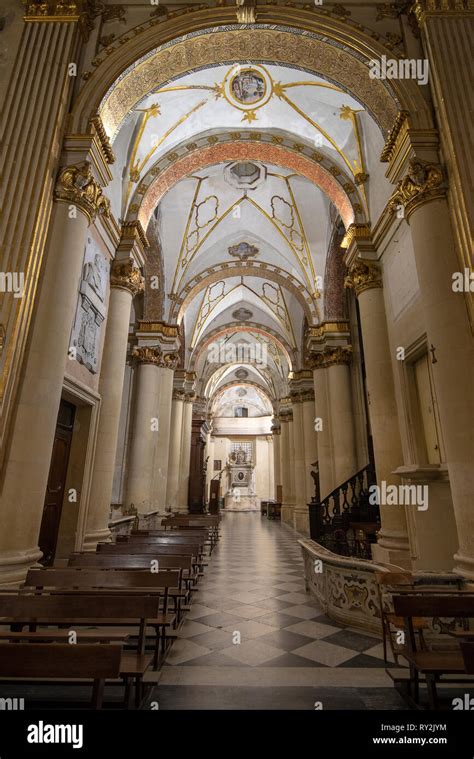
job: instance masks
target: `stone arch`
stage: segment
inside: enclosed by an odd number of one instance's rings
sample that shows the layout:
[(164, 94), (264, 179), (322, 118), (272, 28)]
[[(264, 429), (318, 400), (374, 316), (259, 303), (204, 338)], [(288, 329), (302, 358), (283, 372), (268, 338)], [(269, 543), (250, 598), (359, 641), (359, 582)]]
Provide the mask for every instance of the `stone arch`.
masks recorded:
[(354, 222), (364, 223), (366, 218), (361, 204), (350, 199), (349, 194), (353, 194), (358, 202), (359, 198), (357, 188), (352, 182), (342, 183), (325, 168), (321, 165), (318, 153), (314, 152), (312, 157), (279, 145), (245, 139), (241, 141), (222, 142), (211, 144), (188, 152), (166, 166), (158, 175), (153, 177), (153, 168), (146, 174), (151, 180), (148, 185), (145, 177), (135, 192), (134, 198), (141, 197), (141, 203), (135, 201), (130, 205), (127, 216), (128, 221), (138, 219), (144, 229), (146, 229), (154, 209), (165, 194), (182, 179), (194, 171), (216, 164), (237, 160), (253, 160), (266, 162), (290, 169), (304, 177), (317, 186), (326, 194), (337, 209), (347, 229)]
[(207, 401), (211, 410), (218, 398), (226, 391), (233, 387), (251, 387), (262, 393), (268, 400), (273, 410), (275, 410), (275, 400), (271, 398), (269, 392), (259, 384), (250, 380), (244, 381), (233, 380), (227, 383), (217, 390), (213, 396)]
[[(395, 54), (364, 31), (355, 28), (346, 22), (311, 9), (290, 8), (268, 5), (257, 8), (258, 22), (250, 28), (235, 23), (235, 7), (226, 6), (171, 13), (167, 19), (151, 19), (120, 36), (93, 60), (95, 71), (86, 72), (86, 81), (76, 99), (71, 115), (71, 133), (85, 133), (93, 116), (100, 114), (108, 137), (113, 138), (126, 115), (144, 95), (183, 73), (218, 63), (234, 63), (238, 60), (281, 64), (301, 68), (336, 83), (364, 105), (374, 118), (386, 137), (399, 110), (408, 110), (412, 115), (414, 128), (432, 128), (433, 121), (429, 106), (420, 93), (416, 82), (406, 79), (385, 81), (369, 78), (369, 62), (384, 55), (391, 58)], [(296, 46), (295, 35), (300, 35)]]
[(269, 338), (284, 354), (287, 360), (290, 372), (293, 370), (294, 359), (293, 352), (288, 343), (273, 330), (257, 323), (243, 322), (225, 325), (216, 328), (202, 338), (197, 344), (193, 350), (192, 356), (189, 367), (189, 371), (193, 371), (196, 363), (203, 350), (214, 340), (223, 335), (239, 332), (256, 332)]
[(250, 261), (243, 265), (239, 262), (228, 262), (211, 267), (193, 278), (174, 301), (170, 310), (169, 322), (176, 322), (180, 325), (187, 307), (197, 294), (210, 284), (219, 280), (239, 276), (252, 276), (266, 279), (279, 284), (293, 294), (300, 304), (311, 326), (319, 321), (319, 314), (314, 300), (303, 285), (292, 275), (276, 266), (264, 263)]

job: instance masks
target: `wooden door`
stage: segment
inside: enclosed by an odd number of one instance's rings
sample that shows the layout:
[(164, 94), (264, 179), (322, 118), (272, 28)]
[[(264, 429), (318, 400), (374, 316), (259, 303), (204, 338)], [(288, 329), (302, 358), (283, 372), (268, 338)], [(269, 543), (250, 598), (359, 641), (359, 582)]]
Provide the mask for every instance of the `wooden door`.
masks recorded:
[(58, 417), (52, 453), (39, 539), (39, 548), (43, 553), (42, 564), (50, 565), (54, 562), (64, 496), (75, 414), (75, 406), (65, 401), (61, 401)]
[(443, 443), (440, 432), (441, 428), (432, 375), (431, 364), (429, 357), (426, 354), (414, 364), (419, 407), (427, 456), (427, 463), (432, 464), (437, 464), (445, 460)]
[(220, 484), (220, 480), (211, 480), (210, 485), (209, 511), (212, 514), (217, 514), (219, 510), (219, 502)]

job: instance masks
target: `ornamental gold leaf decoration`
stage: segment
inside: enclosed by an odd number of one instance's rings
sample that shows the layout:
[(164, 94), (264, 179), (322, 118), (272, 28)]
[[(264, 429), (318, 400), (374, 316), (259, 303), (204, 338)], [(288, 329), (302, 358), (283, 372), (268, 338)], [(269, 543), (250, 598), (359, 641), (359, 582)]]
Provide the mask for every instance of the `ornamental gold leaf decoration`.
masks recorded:
[(132, 259), (124, 261), (119, 261), (115, 260), (112, 265), (110, 278), (111, 288), (123, 289), (129, 291), (134, 296), (143, 291), (144, 287), (144, 280), (139, 269), (135, 265)]
[(345, 277), (344, 284), (345, 288), (353, 288), (357, 297), (365, 290), (382, 287), (382, 279), (381, 272), (378, 266), (371, 262), (356, 261), (351, 268), (349, 274)]
[(436, 197), (441, 197), (445, 192), (443, 187), (444, 177), (441, 167), (437, 164), (424, 162), (418, 159), (413, 159), (409, 161), (408, 171), (405, 177), (399, 181), (396, 189), (390, 198), (389, 203), (390, 210), (396, 210), (400, 205), (404, 206), (408, 215), (420, 205)]
[(92, 224), (98, 215), (110, 217), (110, 201), (105, 197), (99, 184), (93, 177), (91, 165), (87, 160), (78, 164), (68, 166), (61, 169), (58, 176), (54, 193), (55, 199), (75, 205), (86, 215)]

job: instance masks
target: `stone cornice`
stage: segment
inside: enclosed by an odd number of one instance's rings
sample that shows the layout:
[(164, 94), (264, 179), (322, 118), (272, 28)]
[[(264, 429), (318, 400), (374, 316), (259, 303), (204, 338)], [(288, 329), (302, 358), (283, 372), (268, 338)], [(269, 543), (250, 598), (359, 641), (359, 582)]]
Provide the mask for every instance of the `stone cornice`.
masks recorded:
[(127, 290), (134, 296), (143, 291), (144, 287), (144, 281), (140, 271), (135, 265), (132, 259), (120, 260), (115, 259), (112, 265), (110, 277), (111, 288), (115, 288)]
[(344, 281), (344, 286), (353, 289), (357, 297), (368, 289), (379, 288), (383, 287), (382, 279), (382, 275), (379, 267), (372, 262), (368, 261), (356, 260), (351, 267), (349, 272)]
[(95, 117), (91, 118), (90, 123), (96, 133), (106, 160), (109, 164), (113, 164), (115, 161), (115, 155), (100, 116), (96, 115)]
[(407, 111), (400, 111), (397, 116), (393, 125), (389, 133), (380, 157), (380, 162), (388, 162), (392, 159), (395, 149), (398, 137), (402, 129), (407, 121), (408, 113)]
[(405, 215), (408, 219), (412, 212), (425, 203), (441, 197), (445, 197), (446, 191), (444, 173), (440, 165), (412, 158), (409, 163), (407, 173), (399, 182), (389, 201), (390, 208), (395, 212), (401, 205), (405, 210)]
[(54, 192), (54, 196), (57, 201), (65, 202), (75, 206), (81, 210), (92, 225), (99, 214), (106, 217), (110, 216), (110, 202), (103, 194), (102, 189), (93, 175), (90, 161), (83, 162), (64, 167), (59, 171)]

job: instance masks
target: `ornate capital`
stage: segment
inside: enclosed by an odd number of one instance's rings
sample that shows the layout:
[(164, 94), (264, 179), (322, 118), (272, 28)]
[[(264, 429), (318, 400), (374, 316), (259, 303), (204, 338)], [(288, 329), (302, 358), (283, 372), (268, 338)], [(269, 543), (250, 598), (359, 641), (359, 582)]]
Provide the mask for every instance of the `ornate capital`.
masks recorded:
[(244, 24), (250, 24), (256, 22), (256, 0), (236, 0), (237, 8), (237, 19), (239, 23)]
[(405, 177), (399, 181), (396, 189), (390, 198), (389, 202), (389, 206), (393, 211), (402, 205), (405, 209), (407, 218), (421, 205), (431, 200), (445, 196), (444, 176), (442, 168), (437, 164), (429, 163), (416, 159), (412, 159), (409, 163), (408, 171)]
[(144, 290), (144, 280), (139, 270), (135, 265), (132, 259), (128, 259), (124, 261), (116, 260), (112, 264), (110, 280), (112, 288), (124, 289), (130, 292), (134, 296)]
[(171, 352), (163, 355), (162, 357), (162, 361), (160, 364), (161, 367), (170, 369), (174, 371), (177, 367), (179, 363), (180, 359), (179, 354), (175, 352)]
[(184, 391), (182, 390), (177, 389), (173, 389), (172, 398), (172, 400), (180, 401), (184, 401), (186, 395)]
[(323, 351), (313, 351), (308, 354), (307, 361), (312, 369), (326, 368), (330, 366), (342, 364), (349, 364), (352, 357), (352, 346), (337, 346), (335, 347), (328, 347)]
[(133, 349), (132, 355), (139, 364), (149, 364), (157, 366), (161, 366), (162, 358), (162, 350), (157, 346), (140, 346)]
[(375, 264), (371, 262), (357, 260), (352, 266), (344, 281), (344, 286), (348, 288), (353, 288), (357, 297), (362, 293), (370, 289), (382, 287), (382, 275), (379, 267)]
[(426, 18), (435, 15), (452, 16), (472, 13), (473, 9), (473, 5), (472, 0), (415, 0), (410, 9), (410, 13), (413, 13), (419, 25), (422, 26), (425, 22)]
[(91, 165), (87, 160), (80, 163), (62, 168), (59, 172), (54, 193), (55, 199), (77, 206), (89, 219), (89, 223), (93, 223), (98, 215), (110, 216), (110, 202), (103, 194), (102, 189), (97, 181), (93, 177)]
[(84, 39), (86, 40), (93, 26), (93, 20), (103, 9), (103, 4), (94, 0), (22, 0), (25, 8), (24, 15), (25, 22), (56, 22), (69, 23), (74, 22), (79, 23), (80, 30)]

